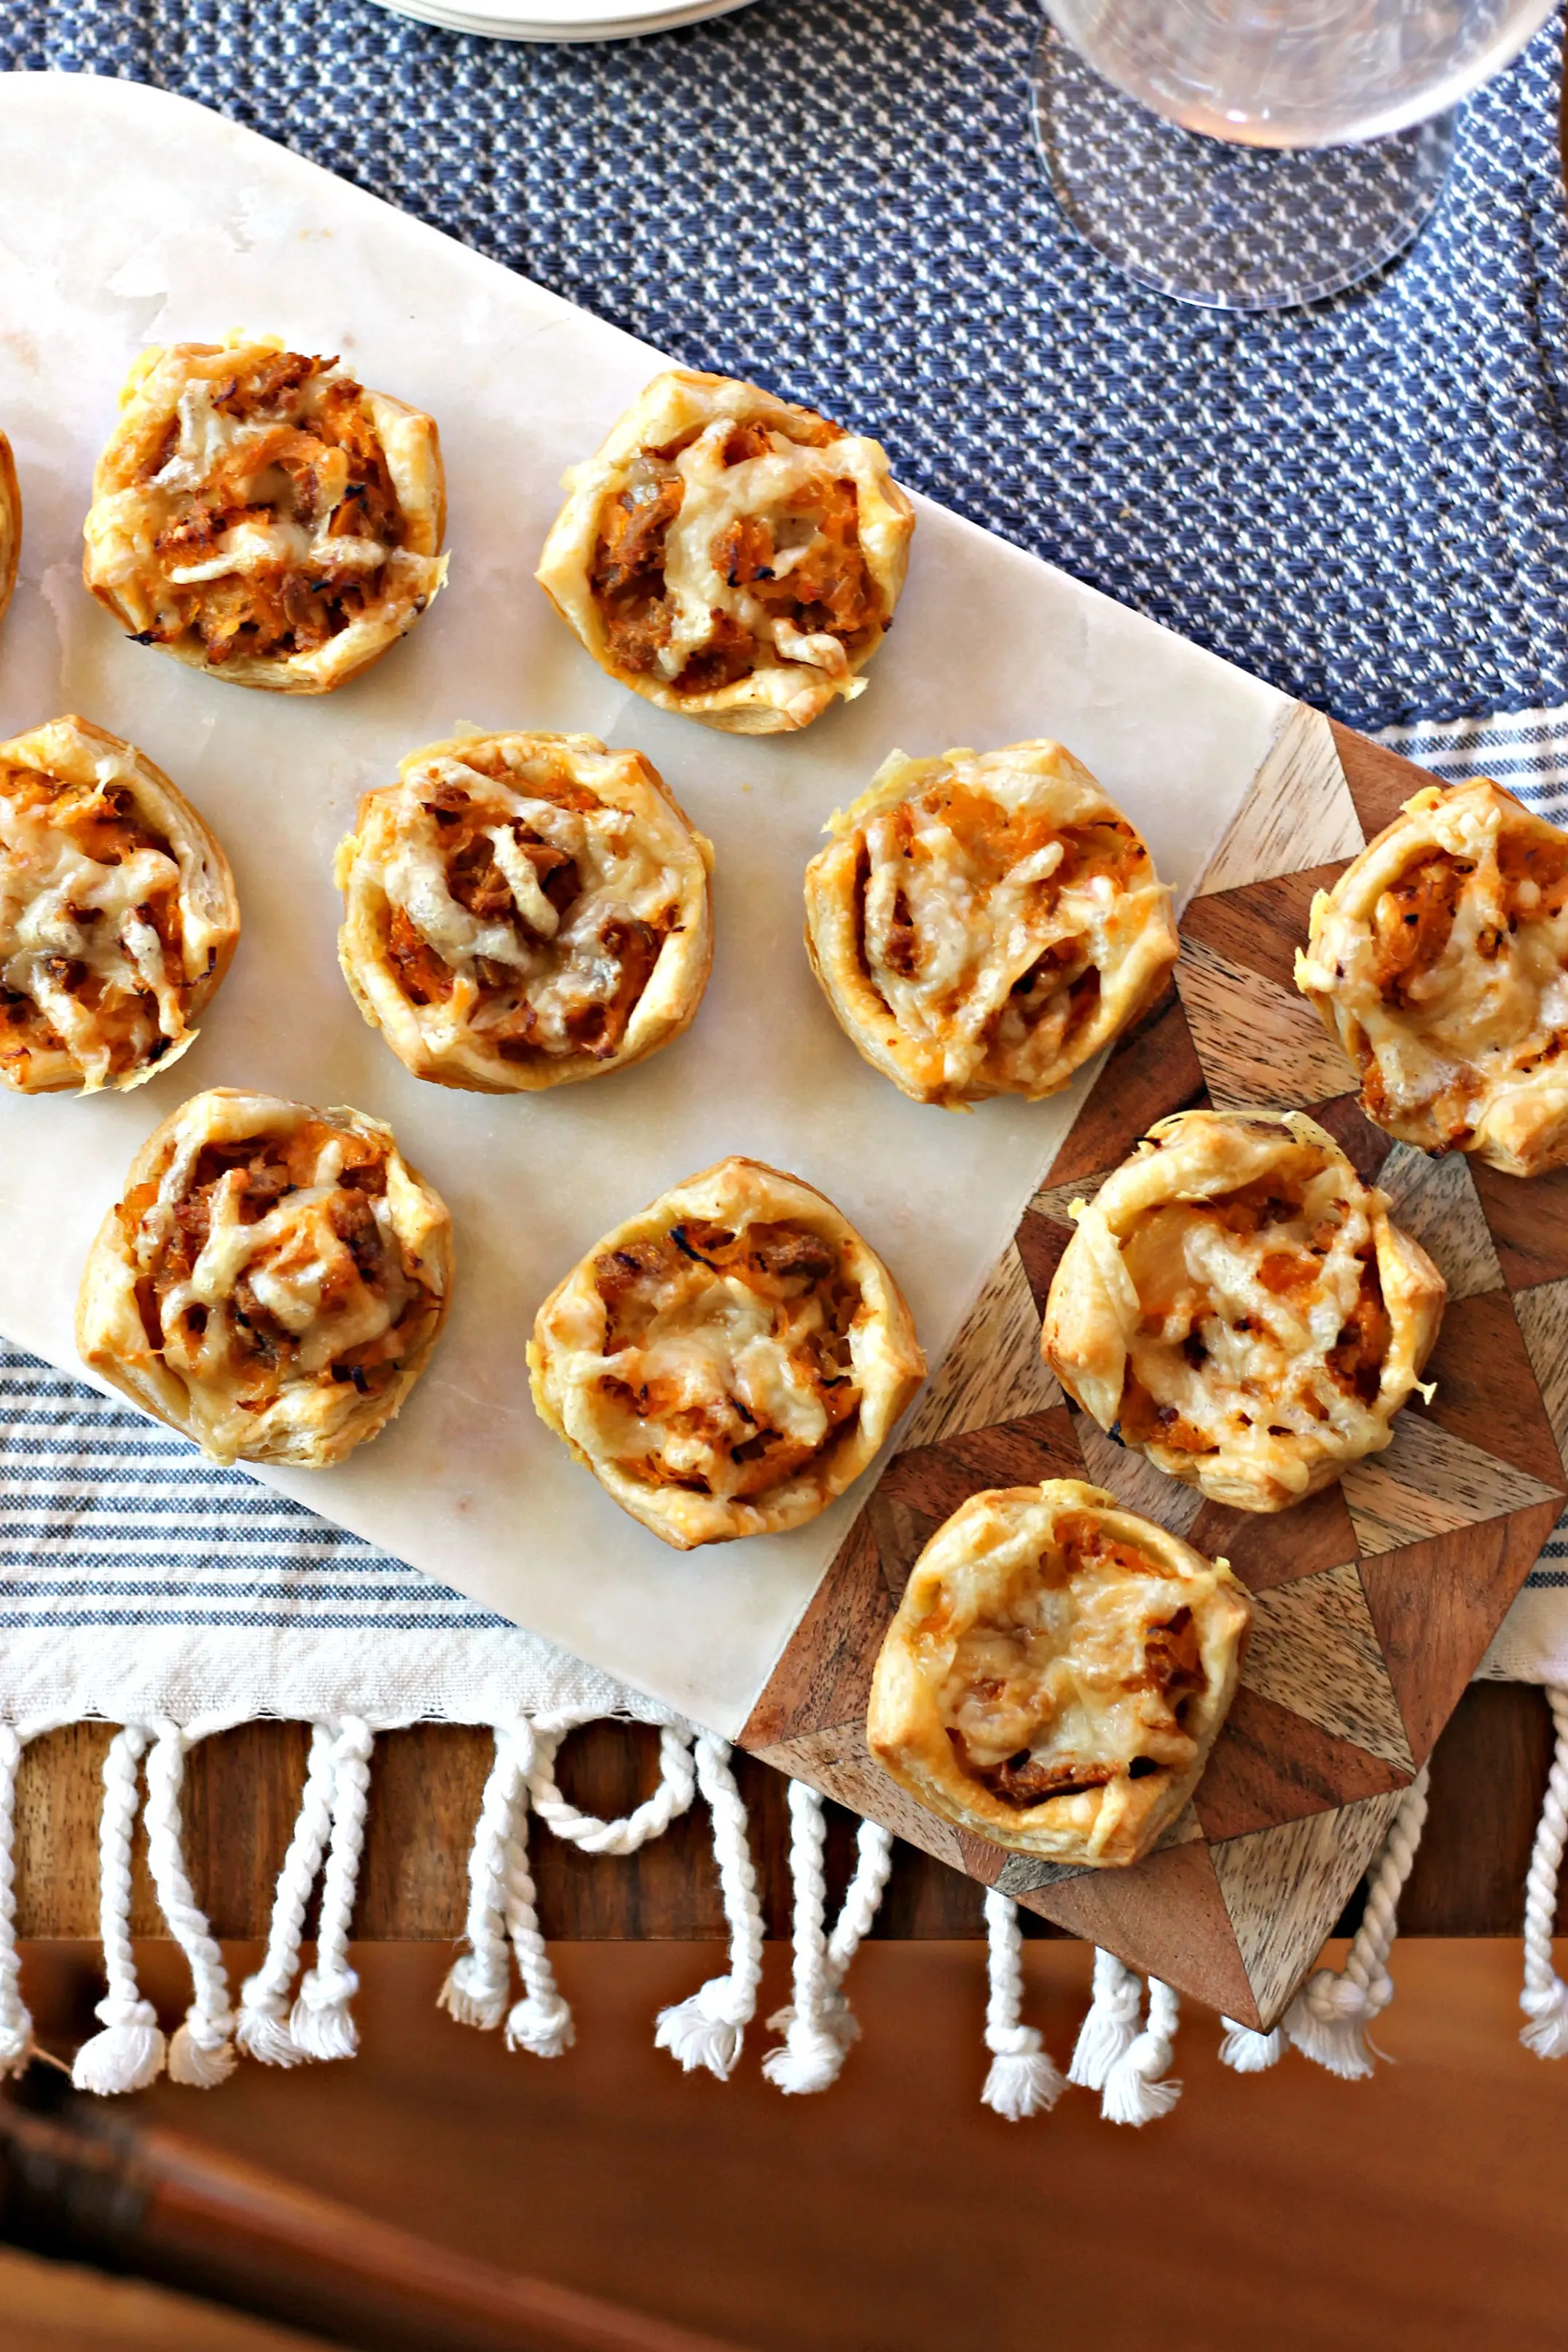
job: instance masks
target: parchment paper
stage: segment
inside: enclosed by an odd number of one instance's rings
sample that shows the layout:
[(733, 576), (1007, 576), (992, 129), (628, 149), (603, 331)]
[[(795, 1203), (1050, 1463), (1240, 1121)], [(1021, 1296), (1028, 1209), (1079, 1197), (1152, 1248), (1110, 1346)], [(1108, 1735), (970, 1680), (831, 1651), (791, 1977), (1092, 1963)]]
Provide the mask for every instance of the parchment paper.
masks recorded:
[[(246, 927), (237, 962), (197, 1045), (171, 1074), (127, 1097), (0, 1099), (0, 1330), (73, 1371), (72, 1310), (83, 1254), (140, 1141), (187, 1094), (228, 1082), (383, 1116), (455, 1213), (458, 1301), (437, 1359), (394, 1429), (338, 1470), (268, 1477), (321, 1513), (721, 1730), (739, 1728), (865, 1494), (865, 1484), (807, 1530), (679, 1557), (624, 1517), (534, 1418), (523, 1345), (542, 1295), (601, 1234), (673, 1181), (734, 1150), (757, 1156), (819, 1184), (888, 1258), (906, 1288), (931, 1361), (939, 1360), (1071, 1118), (1071, 1101), (954, 1115), (911, 1105), (865, 1066), (837, 1027), (807, 971), (799, 877), (830, 811), (856, 795), (893, 745), (917, 754), (1055, 734), (1084, 760), (1150, 840), (1161, 873), (1183, 894), (1193, 886), (1289, 707), (1276, 692), (933, 506), (921, 504), (908, 590), (863, 698), (792, 740), (753, 745), (654, 711), (605, 678), (551, 611), (531, 576), (566, 466), (590, 448), (663, 359), (643, 345), (188, 100), (93, 76), (0, 77), (0, 421), (15, 444), (26, 514), (19, 585), (0, 635), (0, 733), (75, 709), (142, 746), (209, 816), (234, 862)], [(400, 754), (462, 723), (584, 730), (647, 751), (716, 847), (717, 960), (704, 1005), (689, 1036), (633, 1072), (514, 1102), (465, 1096), (413, 1080), (356, 1013), (336, 966), (331, 855), (363, 790), (389, 777)], [(239, 325), (342, 357), (368, 383), (426, 407), (439, 420), (449, 477), (451, 585), (411, 638), (360, 681), (320, 701), (238, 690), (126, 642), (79, 585), (79, 522), (127, 363), (146, 341), (210, 338)]]

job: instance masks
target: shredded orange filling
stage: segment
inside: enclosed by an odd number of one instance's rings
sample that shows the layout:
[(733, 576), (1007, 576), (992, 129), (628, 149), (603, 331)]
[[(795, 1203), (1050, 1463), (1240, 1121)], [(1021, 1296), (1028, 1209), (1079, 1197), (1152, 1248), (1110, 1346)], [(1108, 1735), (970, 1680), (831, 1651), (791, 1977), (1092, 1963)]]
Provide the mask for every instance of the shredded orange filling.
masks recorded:
[[(170, 511), (153, 543), (166, 572), (200, 565), (217, 555), (225, 534), (244, 524), (296, 523), (311, 531), (323, 523), (334, 541), (371, 541), (390, 551), (402, 545), (403, 519), (385, 458), (360, 385), (344, 376), (326, 385), (306, 414), (301, 390), (337, 365), (336, 360), (285, 352), (249, 358), (213, 394), (213, 407), (222, 415), (271, 428), (221, 461), (202, 488), (170, 492)], [(262, 567), (189, 584), (165, 580), (159, 591), (159, 616), (141, 641), (168, 643), (194, 632), (210, 662), (220, 664), (234, 655), (279, 659), (315, 651), (374, 604), (383, 586), (384, 569), (331, 558), (319, 564), (294, 562), (280, 553)], [(142, 485), (153, 483), (176, 450), (179, 423), (173, 419), (137, 477)]]
[[(816, 1457), (858, 1412), (860, 1397), (847, 1336), (861, 1305), (834, 1244), (786, 1222), (760, 1221), (739, 1230), (690, 1219), (658, 1235), (598, 1256), (593, 1266), (595, 1286), (607, 1312), (603, 1354), (644, 1354), (657, 1365), (660, 1345), (698, 1288), (703, 1268), (739, 1283), (763, 1307), (798, 1387), (820, 1404), (824, 1430), (813, 1443), (789, 1433), (739, 1394), (733, 1380), (721, 1381), (696, 1402), (681, 1378), (655, 1370), (626, 1379), (605, 1375), (604, 1391), (647, 1426), (647, 1449), (623, 1459), (618, 1466), (648, 1483), (710, 1494), (720, 1489), (713, 1476), (670, 1463), (672, 1452), (685, 1459), (693, 1443), (725, 1465), (721, 1491), (728, 1497), (752, 1498), (773, 1489)], [(814, 1318), (800, 1311), (811, 1300), (822, 1310)]]
[[(315, 1320), (326, 1323), (357, 1286), (374, 1298), (399, 1302), (390, 1328), (335, 1356), (314, 1378), (321, 1383), (351, 1383), (363, 1395), (387, 1387), (437, 1310), (434, 1299), (405, 1278), (395, 1244), (384, 1231), (370, 1203), (386, 1194), (387, 1149), (376, 1139), (311, 1118), (288, 1134), (204, 1145), (151, 1267), (137, 1283), (137, 1300), (149, 1343), (158, 1354), (210, 1353), (209, 1308), (197, 1301), (185, 1306), (172, 1328), (164, 1307), (172, 1293), (189, 1286), (213, 1228), (215, 1200), (220, 1186), (237, 1202), (240, 1225), (257, 1225), (296, 1193), (315, 1188), (322, 1152), (331, 1144), (342, 1146), (342, 1163), (326, 1212), (330, 1232), (340, 1244), (314, 1289)], [(257, 1411), (274, 1398), (279, 1382), (301, 1378), (296, 1360), (307, 1334), (288, 1327), (258, 1294), (258, 1278), (287, 1262), (298, 1241), (286, 1229), (272, 1244), (248, 1256), (225, 1318), (227, 1361), (216, 1368), (237, 1382), (237, 1402)], [(116, 1212), (130, 1247), (142, 1246), (144, 1222), (159, 1200), (160, 1184), (151, 1180), (129, 1192)]]
[[(192, 991), (183, 968), (184, 936), (175, 854), (167, 838), (142, 824), (132, 794), (124, 785), (68, 784), (30, 767), (0, 767), (0, 796), (19, 817), (47, 812), (48, 824), (83, 856), (102, 866), (119, 867), (144, 848), (153, 850), (171, 862), (171, 878), (135, 908), (136, 917), (158, 936), (163, 979), (187, 1003)], [(171, 1041), (162, 1032), (156, 998), (150, 987), (131, 986), (132, 966), (121, 964), (112, 985), (79, 958), (61, 953), (45, 959), (42, 970), (49, 983), (95, 1016), (95, 1035), (108, 1048), (111, 1077), (160, 1056)], [(32, 995), (5, 981), (15, 944), (0, 928), (0, 1070), (24, 1074), (32, 1054), (68, 1052), (67, 1042)], [(79, 929), (105, 921), (101, 909), (72, 906), (66, 912)]]
[[(809, 522), (814, 532), (806, 553), (775, 579), (773, 526), (763, 515), (740, 515), (720, 529), (710, 551), (714, 567), (732, 587), (744, 586), (772, 618), (786, 619), (800, 635), (834, 635), (850, 651), (882, 618), (882, 602), (860, 546), (858, 493), (850, 481), (830, 479), (790, 499), (779, 511), (784, 520)], [(672, 634), (672, 614), (665, 594), (665, 534), (681, 509), (685, 488), (672, 463), (691, 435), (637, 459), (623, 489), (605, 501), (591, 572), (592, 590), (603, 612), (609, 651), (621, 667), (640, 676), (653, 671)], [(772, 643), (755, 635), (732, 615), (715, 609), (707, 642), (690, 654), (672, 685), (678, 693), (711, 693), (780, 658)], [(768, 427), (744, 423), (732, 429), (722, 453), (729, 467), (766, 453), (773, 445)], [(796, 442), (823, 446), (842, 436), (839, 429), (820, 419), (802, 419), (788, 436)]]

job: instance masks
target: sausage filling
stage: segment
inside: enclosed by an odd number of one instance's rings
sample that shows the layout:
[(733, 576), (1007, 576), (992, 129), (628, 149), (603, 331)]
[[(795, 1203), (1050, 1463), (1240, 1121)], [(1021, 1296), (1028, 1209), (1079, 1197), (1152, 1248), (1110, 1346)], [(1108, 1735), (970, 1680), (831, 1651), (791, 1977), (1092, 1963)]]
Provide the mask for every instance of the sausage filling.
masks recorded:
[(1003, 1802), (1020, 1810), (1162, 1771), (1180, 1773), (1191, 1767), (1198, 1747), (1184, 1722), (1190, 1702), (1208, 1686), (1193, 1615), (1179, 1585), (1155, 1559), (1083, 1513), (1058, 1517), (1046, 1553), (1016, 1575), (999, 1609), (959, 1635), (937, 1703), (960, 1767)]
[(89, 1087), (100, 1087), (157, 1060), (187, 1034), (186, 1017), (195, 983), (184, 970), (180, 863), (169, 841), (142, 822), (133, 795), (121, 782), (68, 783), (27, 767), (0, 767), (0, 1077), (18, 1088), (26, 1085), (39, 1058), (64, 1056)]
[(724, 418), (633, 462), (622, 488), (604, 502), (591, 577), (612, 657), (626, 671), (656, 677), (683, 695), (706, 695), (780, 661), (805, 665), (840, 679), (887, 624), (883, 603), (861, 549), (855, 468), (840, 467), (835, 444), (853, 451), (861, 446), (824, 420), (801, 415), (789, 430)]
[(866, 1311), (836, 1244), (788, 1222), (756, 1222), (738, 1230), (689, 1220), (664, 1234), (597, 1257), (593, 1275), (605, 1318), (595, 1414), (617, 1466), (637, 1480), (733, 1500), (769, 1494), (810, 1464), (858, 1421), (861, 1396), (851, 1337)]

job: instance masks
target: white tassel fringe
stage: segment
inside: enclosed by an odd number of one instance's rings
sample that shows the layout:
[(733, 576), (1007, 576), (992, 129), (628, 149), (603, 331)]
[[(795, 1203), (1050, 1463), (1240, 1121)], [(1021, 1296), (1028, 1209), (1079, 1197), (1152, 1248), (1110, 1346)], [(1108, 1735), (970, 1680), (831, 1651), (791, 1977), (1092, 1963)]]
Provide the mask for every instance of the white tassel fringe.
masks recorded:
[(826, 1825), (821, 1797), (805, 1783), (792, 1779), (787, 1791), (791, 1821), (791, 1867), (794, 1890), (794, 1969), (792, 2002), (769, 2019), (770, 2027), (785, 2034), (784, 2042), (763, 2055), (764, 2076), (785, 2095), (810, 2095), (826, 2089), (836, 2080), (859, 2030), (842, 1990), (842, 1980), (878, 1910), (890, 1868), (892, 1842), (889, 1832), (865, 1821), (858, 1829), (857, 1866), (830, 1939), (825, 1933), (826, 1885), (824, 1868)]
[(1342, 1970), (1320, 1969), (1310, 1976), (1287, 2011), (1282, 2025), (1291, 2042), (1306, 2056), (1344, 2080), (1364, 2079), (1373, 2074), (1377, 2052), (1369, 2040), (1369, 2029), (1392, 2000), (1394, 1989), (1386, 1964), (1397, 1934), (1397, 1903), (1412, 1868), (1427, 1811), (1428, 1768), (1425, 1764), (1399, 1803), (1371, 1877), (1364, 1915)]
[(347, 1952), (363, 1839), (374, 1735), (362, 1718), (344, 1717), (333, 1743), (331, 1822), (321, 1891), (316, 1965), (305, 1976), (289, 2018), (289, 2034), (303, 2057), (326, 2062), (352, 2057), (358, 2050), (358, 2036), (350, 2005), (360, 1986), (356, 1972), (348, 1964)]
[(487, 1780), (470, 1855), (468, 1911), (465, 1928), (469, 1949), (456, 1961), (440, 1990), (438, 2002), (458, 2022), (487, 2032), (500, 2028), (510, 2001), (511, 1974), (507, 1943), (506, 1898), (509, 1841), (514, 1834), (514, 1813), (523, 1790), (523, 1761), (513, 1727), (496, 1727), (494, 1763)]
[(983, 2104), (1008, 2120), (1018, 2121), (1052, 2108), (1065, 2087), (1065, 2080), (1044, 2048), (1039, 2030), (1022, 2023), (1023, 1979), (1021, 1934), (1015, 1904), (994, 1889), (987, 1889), (984, 1902), (988, 1940), (988, 1996), (984, 2040), (993, 2058), (981, 2095)]
[(1102, 2092), (1111, 2071), (1131, 2046), (1140, 2030), (1143, 1990), (1139, 1977), (1112, 1953), (1097, 1948), (1094, 1956), (1091, 2002), (1077, 2039), (1067, 2075), (1069, 2084)]
[(711, 1815), (714, 1852), (730, 1937), (730, 1970), (726, 1976), (710, 1979), (694, 1994), (660, 2012), (657, 2021), (656, 2046), (670, 2053), (686, 2072), (703, 2067), (721, 2081), (727, 2081), (741, 2053), (745, 2029), (754, 2015), (763, 1967), (763, 1921), (748, 1836), (747, 1814), (729, 1763), (730, 1744), (707, 1732), (698, 1733), (694, 1754), (696, 1779)]
[(1289, 2043), (1281, 2025), (1267, 2032), (1260, 2032), (1225, 2016), (1221, 2021), (1226, 2030), (1219, 2052), (1220, 2062), (1240, 2074), (1263, 2073), (1279, 2063)]
[(1519, 2035), (1522, 2043), (1543, 2060), (1568, 2056), (1568, 1989), (1555, 1973), (1552, 1951), (1560, 1871), (1568, 1829), (1568, 1687), (1549, 1685), (1546, 1693), (1555, 1726), (1554, 1754), (1533, 1845), (1526, 1885), (1521, 2006), (1528, 2021)]
[(102, 1773), (104, 1795), (100, 1834), (100, 1925), (108, 1990), (95, 2009), (103, 2029), (78, 2050), (71, 2072), (77, 2090), (105, 2096), (139, 2090), (150, 2084), (163, 2070), (167, 2047), (153, 2008), (140, 1997), (130, 1933), (132, 1834), (138, 1805), (138, 1768), (148, 1743), (144, 1729), (128, 1725), (116, 1733), (106, 1754)]
[(295, 1827), (277, 1883), (267, 1948), (261, 1968), (243, 1984), (235, 2041), (243, 2052), (264, 2063), (291, 2068), (307, 2058), (289, 2029), (306, 1912), (331, 1831), (334, 1740), (328, 1725), (313, 1725), (304, 1788)]
[(1100, 2113), (1106, 2121), (1140, 2127), (1168, 2114), (1180, 2097), (1181, 2084), (1168, 2077), (1180, 2011), (1178, 1997), (1173, 1988), (1155, 1977), (1149, 1977), (1147, 2022), (1105, 2074)]
[(236, 2024), (221, 1952), (205, 1915), (195, 1902), (184, 1860), (180, 1809), (189, 1735), (168, 1720), (157, 1725), (155, 1741), (147, 1759), (146, 1822), (149, 1865), (163, 1916), (192, 1972), (194, 1999), (168, 2045), (167, 2066), (171, 2080), (192, 2087), (211, 2088), (226, 2080), (237, 2063), (232, 2037)]

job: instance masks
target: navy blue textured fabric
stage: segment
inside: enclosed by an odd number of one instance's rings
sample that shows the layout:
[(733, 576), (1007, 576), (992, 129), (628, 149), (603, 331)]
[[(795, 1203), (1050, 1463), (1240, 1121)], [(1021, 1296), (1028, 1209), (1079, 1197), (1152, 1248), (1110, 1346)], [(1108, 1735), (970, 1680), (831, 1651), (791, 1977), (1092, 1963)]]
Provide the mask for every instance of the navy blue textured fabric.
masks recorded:
[(1041, 21), (1032, 0), (767, 0), (694, 30), (609, 46), (512, 46), (446, 34), (384, 14), (368, 0), (10, 0), (0, 17), (0, 64), (140, 77), (216, 106), (690, 362), (753, 375), (881, 436), (908, 481), (1279, 684), (1362, 726), (1568, 701), (1565, 244), (1554, 131), (1560, 37), (1554, 26), (1468, 110), (1449, 187), (1413, 254), (1369, 287), (1301, 312), (1236, 318), (1187, 310), (1132, 286), (1076, 239), (1048, 194), (1028, 133), (1025, 69)]

